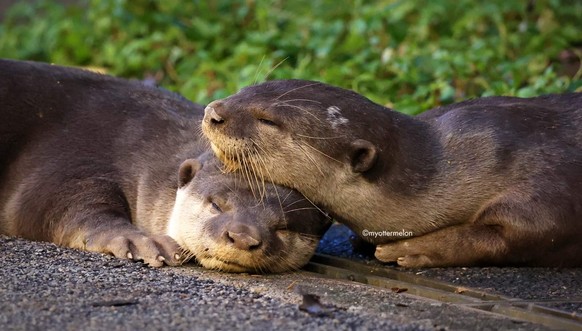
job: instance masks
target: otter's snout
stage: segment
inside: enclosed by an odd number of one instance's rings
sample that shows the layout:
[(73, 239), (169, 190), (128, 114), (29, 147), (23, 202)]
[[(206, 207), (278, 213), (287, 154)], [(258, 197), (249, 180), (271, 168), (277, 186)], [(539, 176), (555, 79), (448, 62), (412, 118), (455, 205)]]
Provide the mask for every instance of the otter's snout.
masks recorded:
[(224, 232), (224, 237), (233, 245), (237, 248), (243, 250), (252, 250), (257, 248), (262, 244), (260, 233), (257, 227), (249, 225), (238, 223), (232, 224), (231, 222), (226, 228)]
[(217, 124), (221, 124), (225, 121), (223, 112), (223, 103), (220, 101), (214, 101), (207, 105), (205, 109), (205, 113), (204, 120), (209, 123), (212, 124), (216, 125)]

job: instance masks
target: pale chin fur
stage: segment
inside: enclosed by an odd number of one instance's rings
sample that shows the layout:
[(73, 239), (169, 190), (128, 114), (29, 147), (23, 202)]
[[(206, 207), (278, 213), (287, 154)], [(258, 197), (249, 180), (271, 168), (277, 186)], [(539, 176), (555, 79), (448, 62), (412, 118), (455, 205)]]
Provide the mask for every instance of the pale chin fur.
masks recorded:
[(222, 151), (217, 147), (217, 145), (212, 142), (211, 143), (211, 148), (214, 153), (218, 156), (218, 155), (222, 155)]
[(214, 216), (204, 205), (201, 198), (189, 198), (189, 194), (186, 187), (177, 191), (175, 202), (167, 227), (167, 234), (172, 238), (184, 249), (194, 254), (202, 250), (206, 240), (212, 240), (203, 234), (203, 226), (206, 220)]
[(237, 265), (229, 264), (223, 262), (213, 257), (211, 258), (203, 258), (198, 260), (200, 264), (204, 267), (208, 269), (223, 271), (229, 272), (238, 273), (253, 271), (252, 268), (245, 267)]

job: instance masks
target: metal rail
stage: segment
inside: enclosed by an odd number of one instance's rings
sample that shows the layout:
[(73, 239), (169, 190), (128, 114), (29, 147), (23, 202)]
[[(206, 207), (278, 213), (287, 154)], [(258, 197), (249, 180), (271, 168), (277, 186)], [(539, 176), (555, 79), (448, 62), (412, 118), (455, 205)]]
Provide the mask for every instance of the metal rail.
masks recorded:
[(372, 266), (356, 261), (316, 253), (304, 270), (320, 274), (331, 278), (347, 280), (389, 289), (405, 289), (407, 294), (462, 306), (492, 313), (515, 319), (544, 325), (551, 328), (566, 330), (582, 330), (582, 316), (552, 308), (540, 306), (544, 303), (577, 303), (582, 301), (578, 300), (567, 301), (561, 300), (524, 300), (486, 292), (481, 290), (459, 286), (404, 272), (380, 266)]

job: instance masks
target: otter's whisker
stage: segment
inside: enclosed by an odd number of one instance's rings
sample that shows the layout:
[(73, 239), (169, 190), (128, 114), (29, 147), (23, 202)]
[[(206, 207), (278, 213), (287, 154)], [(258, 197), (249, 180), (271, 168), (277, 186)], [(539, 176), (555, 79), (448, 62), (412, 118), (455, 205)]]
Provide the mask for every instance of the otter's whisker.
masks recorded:
[(246, 182), (247, 182), (250, 189), (254, 198), (257, 199), (257, 195), (255, 191), (254, 187), (248, 167), (248, 165), (245, 158), (246, 158), (245, 153), (243, 153), (237, 150), (237, 154), (236, 156), (240, 163), (241, 163), (243, 176)]
[(229, 261), (233, 260), (230, 255), (232, 255), (225, 252), (223, 252), (219, 251), (214, 254), (214, 258), (222, 264), (219, 266), (218, 267), (220, 271), (226, 271), (225, 266), (226, 264), (223, 262), (221, 261)]
[(269, 266), (270, 265), (269, 260), (267, 257), (263, 257), (260, 261), (259, 265), (259, 269), (261, 273), (265, 274), (266, 272), (267, 274), (270, 269)]
[(305, 207), (303, 208), (298, 208), (290, 210), (285, 211), (285, 213), (289, 213), (297, 211), (306, 210), (317, 210), (316, 208), (312, 207)]
[[(259, 190), (260, 196), (260, 200), (263, 201), (266, 196), (266, 188), (264, 184), (264, 180), (260, 180), (259, 176), (260, 177), (257, 173), (257, 166), (253, 160), (253, 159), (249, 157), (249, 158), (245, 160), (249, 167), (250, 167), (250, 171), (253, 175), (257, 186), (257, 190)], [(255, 151), (254, 155), (257, 155), (256, 151), (256, 147), (253, 147)]]
[[(238, 152), (238, 149), (231, 145), (230, 145), (228, 149), (223, 153), (225, 153), (224, 155), (226, 159), (228, 162), (228, 171), (232, 173), (232, 172), (236, 172), (236, 171), (240, 166), (234, 159), (238, 160), (237, 156)], [(235, 152), (232, 151), (234, 150)]]
[(322, 237), (319, 235), (303, 233), (299, 233), (299, 235), (303, 238), (301, 239), (311, 240), (316, 239), (314, 240), (318, 240)]
[(267, 191), (265, 187), (263, 179), (257, 171), (257, 166), (253, 158), (249, 156), (250, 157), (245, 157), (245, 163), (247, 167), (248, 171), (253, 177), (255, 181), (254, 181), (253, 185), (256, 185), (256, 189), (258, 193), (258, 199), (256, 196), (255, 198), (258, 202), (264, 206), (265, 196), (266, 198)]
[(296, 270), (300, 268), (302, 265), (300, 265), (300, 259), (290, 259), (289, 256), (291, 256), (288, 250), (285, 249), (280, 252), (279, 261), (283, 262), (286, 265), (292, 270)]
[(189, 261), (193, 258), (195, 258), (195, 254), (187, 249), (181, 248), (180, 253), (179, 253), (182, 257), (182, 263), (185, 263)]
[(276, 106), (280, 104), (294, 102), (298, 102), (302, 101), (306, 102), (310, 102), (318, 104), (322, 104), (322, 102), (315, 100), (311, 99), (297, 98), (295, 99), (287, 99), (283, 101), (275, 103), (272, 105)]
[(182, 263), (186, 263), (189, 259), (187, 259), (188, 255), (193, 254), (190, 251), (182, 247), (179, 247), (178, 253), (181, 257), (182, 259)]
[[(266, 172), (269, 178), (269, 180), (273, 183), (275, 183), (271, 174), (263, 158), (259, 156), (258, 160), (262, 162), (263, 167), (262, 167)], [(279, 203), (280, 209), (283, 215), (284, 215), (283, 205), (281, 199), (281, 198), (278, 192), (277, 186), (273, 186), (277, 199)]]
[(262, 158), (261, 153), (259, 153), (257, 149), (261, 149), (264, 154), (264, 150), (261, 145), (256, 143), (255, 141), (251, 139), (251, 141), (254, 147), (254, 155), (259, 158), (262, 162), (263, 166), (261, 166), (261, 164), (254, 161), (252, 163), (254, 167), (253, 168), (258, 175), (261, 181), (262, 187), (266, 198), (266, 190), (267, 192), (263, 171), (265, 163), (263, 159)]
[(304, 201), (306, 201), (306, 199), (304, 198), (300, 199), (299, 199), (293, 202), (288, 204), (288, 205), (285, 206), (288, 207), (289, 207), (297, 203)]
[[(228, 165), (224, 164), (226, 163), (221, 162), (219, 168), (220, 166), (220, 169), (223, 174), (228, 172), (227, 171)], [(232, 155), (231, 148), (231, 146), (228, 146), (224, 152), (227, 157), (231, 157), (229, 156)], [(235, 172), (233, 173), (235, 178), (239, 178), (239, 173), (237, 172)], [(236, 190), (237, 181), (235, 179), (234, 183), (235, 187)]]
[(292, 190), (289, 190), (288, 194), (286, 195), (282, 202), (285, 203), (285, 201), (288, 200), (286, 199), (290, 197), (293, 192)]
[(307, 153), (301, 144), (297, 143), (297, 145), (299, 148), (303, 153), (310, 161), (316, 168), (320, 173), (323, 176), (321, 177), (325, 176), (324, 173), (317, 163), (316, 161), (310, 153)]
[(315, 207), (318, 211), (324, 215), (325, 215), (329, 218), (331, 217), (329, 217), (327, 212), (325, 212), (321, 209), (308, 198), (306, 197), (304, 197), (309, 203)]
[(308, 147), (319, 153), (324, 156), (341, 164), (343, 164), (343, 162), (336, 159), (325, 153), (310, 145), (304, 142), (303, 141), (303, 145)]
[[(237, 171), (233, 170), (231, 173), (235, 174), (240, 181), (240, 183), (242, 183), (246, 182), (246, 178), (245, 175), (244, 170), (240, 171), (242, 170)], [(236, 154), (232, 152), (232, 147), (229, 149), (231, 157)], [(239, 183), (235, 181), (235, 185), (239, 185)], [(235, 153), (238, 154), (238, 153), (239, 152)], [(243, 167), (238, 167), (241, 168)], [(237, 158), (238, 160), (238, 157)]]
[(195, 133), (198, 137), (199, 138), (195, 140), (198, 141), (203, 142), (204, 146), (206, 149), (210, 149), (210, 140), (206, 138), (206, 137), (202, 129), (202, 126), (198, 126), (195, 130), (196, 130)]
[(255, 187), (253, 182), (253, 178), (252, 176), (254, 175), (250, 168), (248, 163), (247, 158), (244, 152), (240, 152), (236, 154), (241, 165), (241, 167), (245, 175), (245, 179), (248, 185), (253, 193), (253, 197), (257, 200), (257, 195), (253, 192), (255, 192)]
[(312, 86), (319, 85), (322, 83), (317, 82), (313, 83), (312, 83), (297, 87), (289, 90), (284, 93), (283, 93), (273, 100), (278, 100), (284, 96), (288, 94), (298, 90), (301, 89), (306, 88)]
[(251, 142), (252, 142), (254, 147), (256, 148), (254, 149), (260, 149), (261, 152), (266, 155), (268, 154), (266, 150), (263, 148), (261, 144), (259, 144), (256, 142), (251, 138), (250, 137)]
[(286, 107), (295, 108), (300, 110), (303, 112), (304, 112), (312, 117), (319, 122), (324, 122), (314, 114), (313, 114), (306, 109), (302, 107), (296, 105), (292, 105), (284, 102), (281, 102), (280, 104)]
[(252, 266), (254, 272), (262, 274), (266, 272), (263, 271), (263, 266), (268, 264), (265, 257), (263, 256), (259, 256), (261, 257), (257, 258), (253, 256), (253, 261), (254, 259)]
[(254, 81), (253, 79), (253, 84), (254, 86), (257, 82), (258, 77), (260, 70), (260, 69), (265, 58), (265, 55), (263, 55), (259, 64), (257, 67), (255, 74)]
[(288, 56), (286, 57), (275, 65), (273, 68), (268, 71), (263, 80), (267, 80), (267, 79), (271, 73), (287, 60), (290, 57)]
[(296, 133), (294, 134), (300, 137), (312, 139), (325, 140), (338, 139), (347, 137), (345, 135), (332, 137), (321, 137), (309, 136)]

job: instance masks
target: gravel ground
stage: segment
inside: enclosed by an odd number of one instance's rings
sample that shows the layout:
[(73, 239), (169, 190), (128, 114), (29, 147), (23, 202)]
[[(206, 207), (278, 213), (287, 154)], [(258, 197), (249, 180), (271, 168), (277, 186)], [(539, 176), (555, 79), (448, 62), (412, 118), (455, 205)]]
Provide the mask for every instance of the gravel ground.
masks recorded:
[(363, 315), (340, 309), (331, 309), (328, 316), (318, 317), (299, 310), (297, 305), (211, 280), (173, 272), (175, 268), (153, 269), (138, 263), (129, 262), (102, 255), (61, 248), (51, 244), (30, 242), (0, 236), (0, 251), (3, 257), (3, 266), (0, 270), (0, 325), (2, 330), (138, 330), (155, 329), (188, 330), (279, 329), (283, 326), (292, 329), (323, 330), (380, 329), (393, 330), (423, 330), (430, 326), (413, 322), (409, 323), (397, 322), (378, 316)]
[[(323, 278), (315, 274), (302, 271), (276, 275), (229, 274), (211, 271), (192, 265), (174, 268), (153, 269), (143, 265), (98, 254), (63, 248), (54, 245), (0, 236), (0, 252), (3, 257), (3, 265), (0, 269), (0, 330), (246, 330), (302, 329), (313, 330), (548, 330), (543, 326), (526, 323), (463, 307), (420, 298), (404, 293), (398, 293), (356, 283)], [(311, 305), (312, 314), (299, 309), (302, 299), (301, 293), (315, 294), (321, 298), (321, 305)]]

